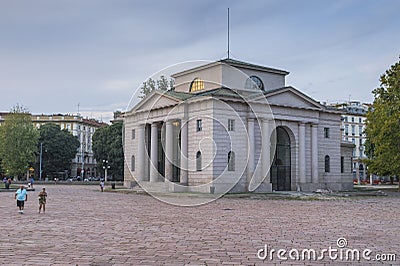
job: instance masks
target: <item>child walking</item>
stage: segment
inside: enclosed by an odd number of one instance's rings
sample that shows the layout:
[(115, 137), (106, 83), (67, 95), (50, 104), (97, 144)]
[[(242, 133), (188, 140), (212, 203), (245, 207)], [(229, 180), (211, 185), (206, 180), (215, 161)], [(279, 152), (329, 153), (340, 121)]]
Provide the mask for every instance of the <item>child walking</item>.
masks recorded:
[(41, 192), (39, 194), (39, 215), (43, 206), (43, 213), (45, 213), (45, 209), (47, 194), (45, 190), (45, 187), (43, 187)]

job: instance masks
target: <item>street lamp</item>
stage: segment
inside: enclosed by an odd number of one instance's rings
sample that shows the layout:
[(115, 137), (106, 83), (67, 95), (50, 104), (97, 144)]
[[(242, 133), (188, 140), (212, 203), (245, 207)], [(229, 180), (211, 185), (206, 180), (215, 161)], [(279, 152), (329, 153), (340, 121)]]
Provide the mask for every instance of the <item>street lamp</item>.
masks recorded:
[(108, 160), (103, 160), (103, 168), (105, 172), (105, 183), (107, 180), (107, 170), (110, 169), (110, 165), (108, 165)]
[(39, 173), (39, 179), (41, 182), (42, 178), (42, 149), (43, 145), (41, 144), (43, 144), (41, 141), (40, 146), (40, 158), (39, 162), (40, 160)]

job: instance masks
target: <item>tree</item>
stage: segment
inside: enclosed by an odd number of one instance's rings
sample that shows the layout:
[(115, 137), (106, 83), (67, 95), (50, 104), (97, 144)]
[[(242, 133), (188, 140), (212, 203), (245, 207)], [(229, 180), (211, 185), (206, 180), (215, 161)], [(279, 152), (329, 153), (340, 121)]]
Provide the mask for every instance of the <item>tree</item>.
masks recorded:
[(2, 167), (2, 160), (0, 156), (0, 177), (3, 178), (4, 172), (3, 168)]
[(71, 165), (71, 161), (75, 156), (80, 143), (77, 137), (72, 135), (67, 129), (61, 130), (60, 126), (56, 124), (50, 123), (46, 123), (40, 127), (39, 132), (40, 134), (39, 143), (42, 143), (42, 167), (44, 175), (55, 175), (66, 170), (70, 170)]
[[(375, 173), (379, 175), (387, 175), (400, 177), (400, 62), (397, 62), (388, 69), (380, 78), (380, 87), (373, 91), (374, 97), (374, 101), (372, 106), (367, 113), (366, 129), (365, 130), (367, 139), (366, 142), (366, 152), (369, 158), (366, 161), (370, 173)], [(399, 183), (399, 191), (400, 189), (400, 181)]]
[(97, 129), (93, 136), (93, 146), (94, 156), (97, 162), (98, 170), (103, 171), (103, 167), (104, 166), (103, 160), (107, 160), (110, 167), (108, 173), (113, 176), (117, 179), (121, 179), (123, 175), (124, 159), (123, 149), (122, 142), (122, 134), (123, 122), (118, 122), (109, 126), (105, 126)]
[(139, 98), (143, 99), (144, 98), (150, 93), (154, 90), (159, 90), (163, 91), (172, 90), (174, 87), (174, 81), (172, 78), (169, 80), (163, 75), (161, 75), (159, 80), (155, 81), (151, 78), (150, 78), (145, 82), (143, 82), (140, 92)]
[(38, 131), (34, 127), (31, 120), (31, 116), (27, 110), (21, 106), (17, 105), (11, 111), (11, 113), (4, 118), (4, 122), (0, 127), (0, 158), (2, 158), (2, 167), (7, 175), (13, 176), (18, 178), (26, 173), (29, 167), (35, 160), (37, 149), (38, 135), (39, 137)]

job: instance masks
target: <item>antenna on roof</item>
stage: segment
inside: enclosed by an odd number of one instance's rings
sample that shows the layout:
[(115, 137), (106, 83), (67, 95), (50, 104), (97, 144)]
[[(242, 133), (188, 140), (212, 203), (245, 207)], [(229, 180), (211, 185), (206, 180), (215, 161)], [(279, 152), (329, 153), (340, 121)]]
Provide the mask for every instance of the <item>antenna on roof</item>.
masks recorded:
[(227, 54), (227, 59), (229, 59), (230, 55), (230, 49), (229, 44), (230, 40), (229, 29), (229, 9), (228, 7), (227, 20), (228, 20), (227, 23), (228, 21), (227, 26), (227, 49), (228, 47)]

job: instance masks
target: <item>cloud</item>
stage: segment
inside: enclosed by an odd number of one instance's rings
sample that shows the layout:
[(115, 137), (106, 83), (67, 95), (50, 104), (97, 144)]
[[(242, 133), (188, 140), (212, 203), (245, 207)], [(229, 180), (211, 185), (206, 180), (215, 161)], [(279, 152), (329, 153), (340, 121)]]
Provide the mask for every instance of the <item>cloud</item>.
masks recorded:
[(78, 102), (90, 113), (113, 112), (115, 108), (127, 105), (132, 94), (149, 76), (167, 66), (184, 61), (202, 59), (217, 60), (227, 56), (227, 7), (231, 10), (231, 55), (237, 59), (257, 63), (290, 71), (288, 83), (300, 89), (315, 92), (311, 95), (317, 99), (337, 98), (350, 93), (361, 100), (371, 100), (370, 90), (377, 86), (379, 76), (398, 59), (400, 36), (397, 32), (400, 25), (400, 18), (397, 14), (400, 2), (390, 0), (383, 5), (375, 1), (309, 1), (305, 2), (289, 1), (130, 1), (120, 0), (111, 2), (102, 0), (74, 1), (55, 1), (44, 0), (32, 2), (4, 1), (0, 3), (0, 30), (2, 40), (0, 44), (0, 110), (7, 110), (17, 102), (24, 104), (32, 111), (38, 113), (76, 112)]

